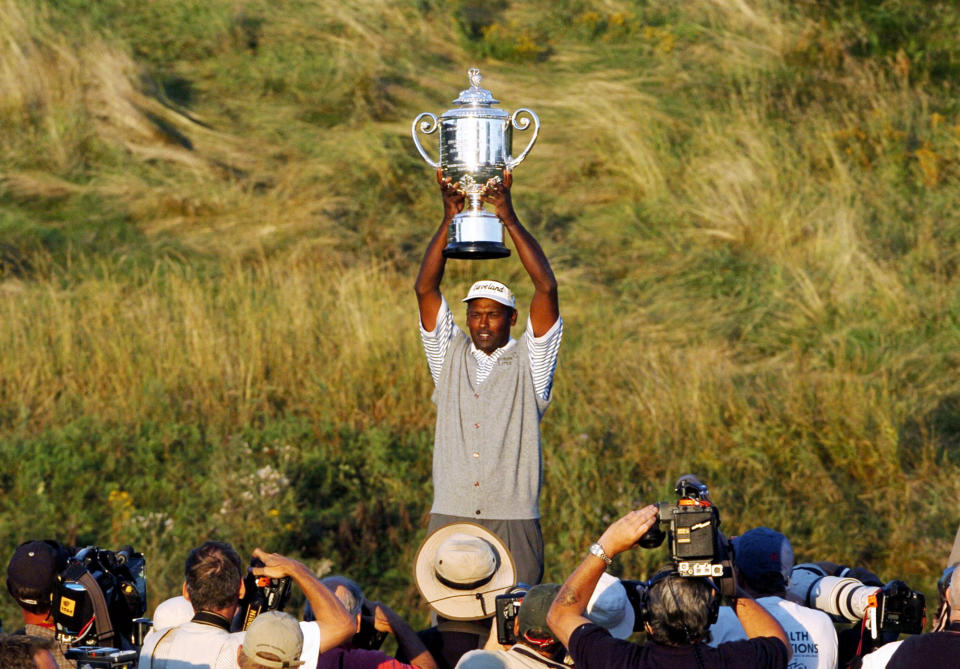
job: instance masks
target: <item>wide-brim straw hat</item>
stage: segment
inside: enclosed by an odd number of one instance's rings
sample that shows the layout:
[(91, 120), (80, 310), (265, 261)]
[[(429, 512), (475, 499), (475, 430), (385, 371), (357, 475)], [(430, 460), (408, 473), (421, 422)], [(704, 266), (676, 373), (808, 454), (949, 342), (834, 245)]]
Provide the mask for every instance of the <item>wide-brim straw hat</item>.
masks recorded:
[(440, 615), (453, 620), (477, 620), (491, 617), (495, 612), (495, 597), (508, 592), (516, 583), (516, 567), (506, 544), (493, 532), (475, 523), (461, 522), (440, 527), (426, 538), (418, 551), (415, 562), (415, 581), (420, 592), (430, 607)]

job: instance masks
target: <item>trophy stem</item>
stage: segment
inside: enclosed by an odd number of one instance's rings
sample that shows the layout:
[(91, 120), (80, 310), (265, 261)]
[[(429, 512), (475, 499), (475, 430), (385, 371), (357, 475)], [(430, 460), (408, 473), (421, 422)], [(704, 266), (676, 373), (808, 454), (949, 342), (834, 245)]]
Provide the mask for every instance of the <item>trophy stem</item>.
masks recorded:
[(471, 192), (468, 194), (469, 204), (469, 209), (474, 212), (478, 212), (483, 211), (483, 205), (480, 192)]

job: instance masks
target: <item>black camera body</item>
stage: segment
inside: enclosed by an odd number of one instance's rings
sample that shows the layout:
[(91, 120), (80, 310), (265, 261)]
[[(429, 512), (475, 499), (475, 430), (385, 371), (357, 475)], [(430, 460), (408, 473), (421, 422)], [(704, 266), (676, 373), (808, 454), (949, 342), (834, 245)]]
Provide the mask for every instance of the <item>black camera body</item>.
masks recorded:
[(360, 628), (358, 632), (354, 634), (351, 643), (352, 647), (357, 649), (374, 650), (379, 650), (387, 636), (387, 632), (381, 631), (376, 628), (374, 624), (375, 614), (375, 606), (370, 602), (364, 598), (361, 607), (361, 617)]
[(78, 669), (136, 669), (138, 662), (138, 653), (134, 650), (122, 650), (111, 647), (87, 646), (80, 646), (67, 649), (64, 654), (67, 659), (76, 661)]
[(691, 474), (678, 479), (675, 489), (678, 499), (676, 503), (658, 502), (658, 522), (637, 543), (643, 548), (654, 548), (660, 546), (665, 538), (669, 537), (670, 558), (681, 577), (710, 577), (716, 580), (718, 587), (723, 595), (732, 596), (736, 590), (729, 543), (719, 529), (721, 523), (718, 510), (710, 500), (708, 488)]
[(527, 591), (523, 589), (514, 588), (512, 592), (495, 596), (495, 603), (496, 621), (498, 642), (502, 645), (512, 645), (516, 643), (517, 639), (514, 633), (514, 622), (519, 612), (520, 607)]
[(72, 645), (85, 646), (101, 646), (107, 644), (125, 649), (134, 647), (135, 621), (146, 612), (147, 599), (144, 556), (128, 546), (116, 551), (105, 550), (94, 546), (86, 546), (67, 558), (67, 566), (58, 576), (53, 590), (51, 610), (56, 626), (58, 640)]
[(910, 589), (903, 581), (893, 580), (881, 589), (882, 596), (878, 597), (877, 616), (880, 632), (894, 632), (898, 634), (921, 634), (926, 620), (925, 597), (922, 593)]
[[(280, 578), (273, 578), (265, 576), (256, 576), (249, 570), (244, 578), (245, 594), (241, 600), (237, 619), (239, 623), (239, 630), (246, 630), (256, 617), (263, 612), (274, 610), (283, 610), (289, 598), (291, 578), (287, 576)], [(256, 558), (252, 558), (250, 567), (264, 567), (263, 562)]]

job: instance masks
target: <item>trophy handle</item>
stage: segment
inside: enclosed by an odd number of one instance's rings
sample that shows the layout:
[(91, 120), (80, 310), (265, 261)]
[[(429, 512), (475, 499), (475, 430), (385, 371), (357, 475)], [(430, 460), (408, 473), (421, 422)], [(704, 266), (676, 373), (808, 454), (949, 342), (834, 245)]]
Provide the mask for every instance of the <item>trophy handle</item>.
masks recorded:
[[(427, 163), (434, 168), (440, 168), (440, 163), (431, 159), (420, 143), (417, 132), (419, 122), (419, 129), (426, 134), (431, 134), (439, 128), (438, 117), (433, 113), (425, 112), (418, 115), (414, 120), (411, 127), (413, 141), (420, 154)], [(429, 120), (420, 120), (425, 118)]]
[[(538, 136), (540, 128), (540, 122), (538, 116), (531, 109), (525, 108), (517, 108), (511, 117), (510, 122), (512, 126), (521, 131), (526, 130), (530, 125), (530, 119), (532, 119), (534, 124), (533, 135), (528, 144), (521, 154), (515, 158), (509, 160), (507, 166), (511, 170), (522, 162), (534, 144)], [(528, 114), (530, 118), (521, 118), (518, 116), (524, 113)]]

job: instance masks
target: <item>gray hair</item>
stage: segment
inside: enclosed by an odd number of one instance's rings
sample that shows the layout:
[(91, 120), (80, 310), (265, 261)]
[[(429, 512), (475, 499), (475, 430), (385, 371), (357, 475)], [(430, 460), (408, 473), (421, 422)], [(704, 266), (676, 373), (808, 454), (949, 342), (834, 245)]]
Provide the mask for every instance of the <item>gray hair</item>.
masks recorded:
[(648, 623), (651, 631), (650, 637), (658, 643), (670, 646), (690, 646), (705, 637), (710, 625), (711, 609), (717, 594), (711, 584), (704, 578), (684, 578), (677, 575), (669, 575), (651, 586), (648, 595)]

